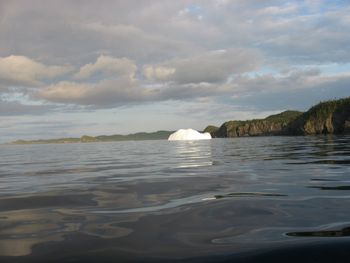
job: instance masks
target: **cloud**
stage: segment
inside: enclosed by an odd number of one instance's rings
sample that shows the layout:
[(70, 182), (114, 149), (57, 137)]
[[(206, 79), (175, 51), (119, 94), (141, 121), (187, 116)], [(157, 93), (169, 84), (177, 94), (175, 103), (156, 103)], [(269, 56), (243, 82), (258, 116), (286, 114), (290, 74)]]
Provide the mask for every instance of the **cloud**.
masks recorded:
[[(350, 36), (344, 32), (350, 30), (350, 10), (349, 6), (345, 6), (341, 9), (331, 10), (324, 9), (321, 13), (315, 13), (303, 15), (299, 13), (289, 16), (275, 18), (262, 16), (256, 20), (260, 20), (260, 25), (259, 29), (261, 33), (256, 32), (255, 40), (259, 40), (259, 48), (265, 51), (266, 56), (274, 60), (278, 60), (287, 65), (316, 63), (329, 63), (333, 62), (340, 63), (345, 63), (350, 61), (349, 48), (345, 43), (350, 42)], [(306, 12), (305, 7), (300, 6), (300, 9)]]
[(124, 105), (137, 102), (144, 102), (148, 100), (151, 95), (148, 90), (140, 88), (137, 81), (129, 76), (124, 76), (116, 79), (104, 80), (97, 83), (82, 83), (66, 81), (59, 82), (59, 83), (50, 85), (41, 89), (33, 94), (33, 97), (37, 99), (43, 99), (51, 102), (68, 104), (87, 105), (107, 108), (113, 106)]
[(227, 85), (231, 86), (234, 91), (236, 96), (248, 94), (255, 94), (257, 95), (262, 92), (269, 92), (278, 90), (281, 91), (304, 89), (315, 87), (334, 81), (338, 81), (344, 77), (343, 75), (338, 75), (322, 76), (320, 70), (317, 68), (307, 68), (305, 69), (296, 69), (276, 74), (269, 73), (265, 74), (249, 75), (239, 75), (232, 79)]
[(21, 54), (33, 57), (43, 57), (53, 64), (67, 63), (77, 65), (81, 65), (89, 62), (98, 55), (103, 54), (115, 57), (126, 57), (135, 61), (161, 60), (165, 58), (171, 58), (174, 53), (184, 56), (201, 49), (188, 41), (164, 34), (157, 29), (156, 25), (169, 18), (172, 11), (184, 3), (161, 3), (145, 1), (136, 2), (110, 1), (103, 6), (93, 1), (88, 1), (83, 6), (77, 2), (55, 1), (48, 3), (36, 0), (20, 1), (14, 1), (8, 1), (0, 11), (0, 24), (1, 40), (0, 55), (7, 54)]
[(21, 102), (15, 101), (8, 101), (0, 99), (0, 116), (8, 116), (29, 115), (39, 115), (44, 114), (53, 109), (55, 107), (51, 105), (44, 105), (46, 104), (41, 105), (37, 105), (23, 104)]
[(42, 80), (54, 78), (65, 74), (71, 71), (71, 67), (67, 66), (49, 66), (35, 61), (25, 56), (12, 55), (7, 57), (0, 57), (0, 80), (10, 85), (26, 85), (31, 86), (40, 84)]
[(227, 85), (219, 85), (202, 82), (200, 83), (195, 83), (176, 85), (178, 84), (173, 84), (167, 85), (158, 90), (157, 95), (158, 100), (164, 100), (162, 101), (170, 100), (183, 101), (187, 101), (200, 98), (214, 97), (233, 94), (233, 90), (231, 86)]
[(134, 104), (141, 104), (158, 101), (177, 100), (177, 101), (210, 96), (218, 96), (232, 91), (229, 86), (221, 85), (216, 85), (207, 83), (189, 84), (178, 85), (174, 84), (148, 85), (142, 85), (138, 80), (125, 76), (120, 78), (103, 80), (96, 83), (85, 83), (66, 81), (61, 82), (47, 86), (33, 93), (32, 96), (34, 99), (38, 99), (56, 103), (82, 105), (91, 106), (99, 108), (110, 108)]
[[(236, 101), (237, 98), (265, 96), (265, 94), (272, 94), (277, 92), (284, 93), (288, 93), (292, 90), (311, 90), (315, 91), (325, 89), (329, 89), (350, 84), (350, 75), (346, 73), (327, 75), (322, 75), (318, 68), (308, 68), (304, 69), (296, 69), (275, 74), (236, 74), (228, 81), (217, 83), (202, 82), (194, 83), (162, 82), (158, 84), (151, 83), (147, 85), (138, 79), (125, 75), (118, 78), (101, 80), (95, 83), (85, 82), (63, 81), (42, 88), (32, 93), (32, 98), (55, 103), (91, 106), (98, 108), (110, 108), (128, 105), (143, 104), (151, 102), (170, 101), (187, 101), (210, 98), (216, 98), (223, 101), (230, 100)], [(156, 72), (154, 68), (147, 68), (152, 71), (149, 75), (165, 76), (168, 69)], [(177, 74), (177, 72), (168, 71), (173, 74)]]
[[(137, 64), (161, 64), (172, 59), (189, 58), (209, 50), (252, 47), (267, 55), (269, 61), (283, 59), (283, 63), (288, 64), (314, 62), (350, 61), (348, 46), (349, 40), (349, 3), (334, 1), (323, 3), (319, 1), (288, 1), (273, 0), (265, 1), (202, 1), (191, 4), (186, 1), (143, 1), (136, 2), (111, 1), (102, 6), (92, 1), (87, 1), (83, 7), (78, 3), (72, 3), (68, 1), (51, 1), (45, 4), (41, 1), (33, 0), (29, 1), (9, 1), (4, 4), (0, 15), (2, 20), (0, 24), (1, 40), (0, 54), (22, 54), (32, 57), (44, 57), (54, 63), (60, 62), (75, 64), (89, 63), (96, 55), (103, 54), (114, 57), (126, 57), (133, 60)], [(314, 10), (309, 3), (317, 3), (321, 7)], [(188, 10), (186, 15), (178, 15), (184, 10)]]
[(80, 68), (79, 72), (74, 75), (74, 78), (79, 79), (84, 79), (88, 78), (97, 73), (102, 73), (106, 76), (112, 76), (116, 77), (119, 75), (128, 75), (131, 77), (133, 77), (136, 71), (137, 67), (134, 62), (126, 58), (115, 58), (108, 56), (102, 55), (97, 58), (96, 63), (91, 63), (87, 64)]
[(143, 71), (145, 77), (149, 80), (166, 80), (170, 79), (172, 75), (176, 72), (176, 68), (162, 66), (148, 65), (146, 66), (144, 66)]
[(297, 12), (299, 8), (297, 4), (287, 3), (286, 5), (282, 6), (268, 6), (258, 11), (258, 14), (261, 15), (269, 15), (267, 16), (274, 15), (279, 15), (279, 16)]
[(149, 79), (174, 81), (175, 82), (183, 84), (207, 82), (208, 83), (217, 83), (226, 81), (230, 75), (235, 74), (252, 71), (257, 69), (261, 63), (261, 56), (256, 50), (252, 49), (238, 48), (240, 49), (220, 50), (211, 51), (200, 55), (188, 58), (173, 60), (162, 65), (154, 66), (148, 66), (144, 67), (144, 75)]
[[(74, 112), (88, 110), (93, 114), (101, 113), (100, 109), (119, 107), (115, 111), (129, 117), (130, 112), (147, 109), (142, 116), (151, 116), (147, 110), (153, 109), (152, 120), (159, 116), (159, 104), (172, 105), (167, 110), (177, 112), (186, 104), (193, 104), (186, 114), (180, 114), (185, 124), (191, 121), (202, 122), (201, 117), (193, 117), (199, 100), (212, 99), (217, 103), (205, 106), (212, 119), (218, 119), (218, 113), (225, 118), (236, 112), (245, 117), (244, 112), (257, 116), (261, 109), (272, 111), (286, 107), (294, 109), (310, 105), (316, 100), (350, 95), (349, 85), (350, 39), (350, 5), (345, 1), (321, 1), (243, 0), (189, 1), (185, 0), (169, 1), (108, 1), (103, 5), (95, 1), (86, 0), (83, 5), (78, 1), (48, 1), (34, 0), (22, 1), (0, 1), (0, 58), (0, 93), (7, 92), (7, 98), (13, 101), (1, 101), (4, 114), (42, 113), (49, 112), (45, 107), (30, 105), (32, 100), (40, 100), (55, 108), (67, 117)], [(331, 64), (335, 66), (333, 72), (338, 72), (341, 64), (343, 74), (330, 74), (324, 66)], [(29, 95), (28, 101), (16, 100), (15, 92)], [(173, 119), (162, 116), (166, 123), (176, 123)], [(143, 130), (144, 126), (138, 128), (134, 130)]]
[(219, 98), (222, 104), (236, 105), (243, 108), (249, 106), (254, 107), (256, 111), (262, 110), (263, 111), (284, 110), (288, 109), (295, 110), (306, 110), (312, 105), (324, 100), (345, 97), (349, 96), (350, 74), (347, 73), (324, 75), (317, 69), (300, 69), (277, 75), (268, 74), (253, 76), (240, 76), (232, 80), (230, 84), (232, 92), (227, 94)]

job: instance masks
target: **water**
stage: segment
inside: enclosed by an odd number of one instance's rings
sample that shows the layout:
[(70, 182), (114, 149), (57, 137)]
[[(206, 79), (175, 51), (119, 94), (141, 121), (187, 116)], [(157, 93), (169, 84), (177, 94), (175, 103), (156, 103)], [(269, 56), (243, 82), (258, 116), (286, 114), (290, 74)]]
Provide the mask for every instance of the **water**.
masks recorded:
[(350, 137), (318, 136), (312, 137), (269, 137), (222, 139), (215, 139), (207, 141), (148, 141), (78, 144), (18, 145), (0, 145), (0, 262), (206, 262), (277, 262), (302, 259), (306, 262), (321, 262), (331, 258), (333, 262), (348, 262), (350, 242)]

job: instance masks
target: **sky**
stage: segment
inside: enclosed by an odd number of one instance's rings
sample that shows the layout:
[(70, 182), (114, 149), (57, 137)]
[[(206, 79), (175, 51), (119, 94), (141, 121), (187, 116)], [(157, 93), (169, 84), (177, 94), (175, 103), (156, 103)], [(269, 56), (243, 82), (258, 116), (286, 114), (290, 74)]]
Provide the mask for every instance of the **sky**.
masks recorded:
[(304, 110), (321, 101), (350, 96), (350, 1), (339, 1), (215, 0), (211, 1), (167, 0), (90, 1), (42, 0), (0, 0), (0, 143), (20, 139), (79, 137), (83, 135), (122, 134), (144, 131), (171, 130), (186, 128), (202, 130), (209, 124), (220, 126), (226, 120), (242, 120), (265, 117), (288, 109)]

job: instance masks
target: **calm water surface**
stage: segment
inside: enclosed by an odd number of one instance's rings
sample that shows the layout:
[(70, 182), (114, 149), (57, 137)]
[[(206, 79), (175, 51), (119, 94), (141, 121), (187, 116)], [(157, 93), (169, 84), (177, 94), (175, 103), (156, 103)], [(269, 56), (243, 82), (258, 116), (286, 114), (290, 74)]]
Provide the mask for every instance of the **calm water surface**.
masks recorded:
[(318, 262), (322, 259), (332, 258), (333, 262), (348, 262), (350, 250), (350, 136), (310, 137), (270, 137), (223, 139), (215, 139), (208, 141), (148, 141), (78, 144), (18, 145), (0, 145), (0, 262), (182, 262), (266, 262), (281, 262), (290, 259)]

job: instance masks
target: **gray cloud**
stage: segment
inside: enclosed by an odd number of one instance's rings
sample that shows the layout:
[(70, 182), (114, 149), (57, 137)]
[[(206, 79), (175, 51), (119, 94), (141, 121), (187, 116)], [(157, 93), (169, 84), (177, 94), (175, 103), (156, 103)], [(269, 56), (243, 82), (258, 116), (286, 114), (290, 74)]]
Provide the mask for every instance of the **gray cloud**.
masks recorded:
[(261, 62), (261, 57), (257, 51), (252, 49), (242, 49), (219, 50), (208, 52), (197, 56), (184, 59), (180, 59), (174, 60), (159, 66), (149, 65), (144, 67), (144, 74), (148, 79), (173, 81), (183, 84), (190, 83), (202, 83), (200, 82), (214, 83), (225, 82), (230, 75), (250, 71), (257, 69)]
[[(319, 68), (330, 63), (338, 65), (350, 62), (349, 37), (350, 25), (350, 6), (347, 2), (297, 1), (268, 0), (264, 1), (252, 0), (180, 1), (105, 1), (103, 5), (95, 1), (68, 1), (15, 0), (0, 2), (0, 92), (21, 92), (28, 95), (30, 100), (40, 100), (57, 107), (56, 103), (60, 104), (59, 109), (66, 112), (72, 110), (71, 105), (83, 105), (82, 109), (119, 107), (125, 105), (137, 105), (145, 103), (175, 100), (181, 102), (209, 98), (215, 98), (222, 102), (255, 104), (260, 96), (267, 99), (269, 94), (275, 99), (283, 94), (306, 94), (310, 91), (329, 90), (333, 89), (343, 95), (350, 95), (339, 83), (348, 83), (347, 73), (333, 74), (322, 72)], [(2, 101), (2, 111), (15, 114), (46, 112), (46, 106), (31, 105), (30, 101), (18, 102)], [(265, 72), (266, 67), (270, 73)]]
[(338, 62), (344, 63), (350, 61), (350, 57), (349, 53), (350, 49), (347, 44), (350, 40), (350, 36), (344, 32), (350, 30), (350, 7), (340, 10), (332, 11), (321, 14), (305, 16), (301, 16), (293, 18), (286, 19), (278, 24), (274, 24), (269, 26), (271, 32), (273, 30), (277, 32), (272, 33), (270, 38), (260, 44), (264, 48), (269, 55), (283, 59), (284, 64), (289, 61), (295, 63), (302, 62), (306, 63)]
[(1, 12), (3, 22), (0, 26), (0, 32), (2, 32), (2, 46), (0, 50), (4, 55), (13, 54), (30, 54), (32, 58), (39, 57), (53, 63), (90, 63), (93, 58), (102, 53), (116, 57), (125, 57), (135, 60), (159, 60), (172, 57), (174, 53), (181, 55), (187, 55), (200, 48), (185, 40), (174, 37), (169, 37), (163, 32), (158, 32), (153, 27), (153, 23), (163, 23), (163, 19), (167, 20), (164, 11), (169, 7), (167, 13), (171, 13), (180, 5), (184, 5), (182, 1), (177, 4), (164, 4), (146, 1), (131, 2), (109, 1), (103, 5), (93, 1), (83, 3), (67, 1), (50, 1), (50, 2), (31, 0), (29, 1), (11, 1), (7, 3)]
[(312, 90), (316, 92), (325, 88), (330, 89), (342, 83), (350, 84), (350, 74), (336, 74), (323, 76), (317, 68), (311, 68), (302, 70), (300, 69), (282, 73), (278, 75), (270, 74), (251, 76), (243, 74), (236, 74), (229, 82), (221, 83), (205, 83), (207, 82), (185, 84), (181, 83), (164, 83), (148, 85), (143, 85), (140, 81), (129, 76), (105, 80), (95, 83), (69, 82), (65, 81), (42, 88), (34, 93), (35, 98), (57, 103), (82, 105), (91, 106), (99, 108), (110, 108), (134, 104), (140, 104), (152, 102), (173, 100), (186, 101), (201, 98), (217, 97), (236, 101), (237, 98), (266, 96), (264, 94), (287, 93), (291, 91)]
[(140, 104), (157, 101), (176, 100), (186, 100), (201, 97), (220, 95), (227, 92), (228, 87), (202, 83), (198, 84), (176, 85), (146, 86), (141, 86), (138, 81), (129, 77), (123, 77), (116, 79), (105, 80), (92, 84), (88, 83), (70, 82), (65, 81), (45, 87), (32, 94), (34, 98), (56, 103), (71, 104), (93, 106), (99, 108), (108, 108), (133, 104)]
[(104, 80), (97, 83), (84, 83), (64, 81), (43, 88), (34, 93), (32, 97), (58, 103), (75, 104), (82, 105), (89, 105), (101, 107), (108, 107), (121, 105), (138, 102), (146, 102), (151, 95), (148, 90), (140, 88), (137, 81), (129, 76), (124, 76), (116, 79)]
[(22, 102), (15, 101), (11, 101), (1, 100), (0, 98), (0, 116), (8, 116), (29, 115), (37, 115), (44, 114), (51, 110), (55, 108), (54, 106), (50, 105), (27, 105), (20, 103)]
[(278, 77), (271, 75), (260, 76), (253, 78), (245, 77), (234, 80), (233, 89), (239, 91), (231, 97), (222, 100), (222, 104), (233, 104), (239, 107), (253, 106), (256, 110), (267, 111), (278, 109), (282, 110), (291, 109), (307, 110), (312, 105), (325, 100), (345, 97), (349, 96), (350, 77), (350, 73), (323, 76), (315, 70), (295, 71)]
[(102, 53), (116, 57), (125, 57), (143, 63), (158, 63), (175, 58), (184, 58), (209, 50), (248, 47), (255, 47), (268, 54), (270, 59), (283, 59), (284, 63), (331, 61), (349, 61), (349, 14), (349, 6), (344, 2), (342, 7), (337, 7), (337, 2), (324, 4), (320, 12), (322, 2), (310, 4), (302, 1), (189, 1), (108, 1), (103, 5), (94, 1), (75, 2), (67, 1), (48, 1), (31, 0), (27, 1), (4, 1), (0, 13), (2, 21), (0, 28), (2, 41), (0, 55), (21, 54), (35, 58), (39, 57), (53, 63), (62, 62), (89, 63), (97, 56)]

